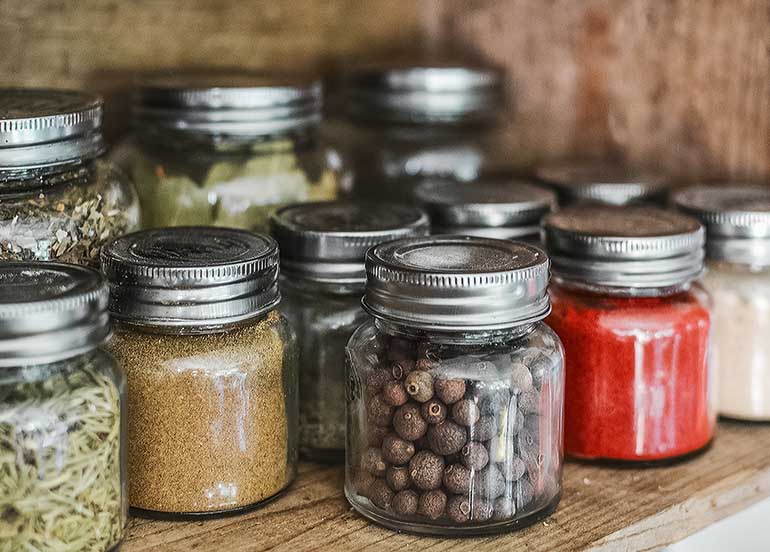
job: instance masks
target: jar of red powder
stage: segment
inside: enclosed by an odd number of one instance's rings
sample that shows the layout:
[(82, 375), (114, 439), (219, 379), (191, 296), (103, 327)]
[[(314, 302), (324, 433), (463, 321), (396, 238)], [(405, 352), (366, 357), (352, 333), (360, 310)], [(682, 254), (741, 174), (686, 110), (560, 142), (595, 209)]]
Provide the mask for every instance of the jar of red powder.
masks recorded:
[(547, 320), (563, 341), (566, 356), (565, 453), (585, 459), (643, 462), (680, 458), (705, 448), (713, 437), (716, 417), (709, 366), (710, 316), (708, 295), (695, 281), (704, 268), (704, 232), (698, 221), (685, 215), (649, 207), (582, 206), (565, 209), (548, 217), (545, 222), (546, 245), (553, 261), (553, 278), (550, 290), (554, 310)]

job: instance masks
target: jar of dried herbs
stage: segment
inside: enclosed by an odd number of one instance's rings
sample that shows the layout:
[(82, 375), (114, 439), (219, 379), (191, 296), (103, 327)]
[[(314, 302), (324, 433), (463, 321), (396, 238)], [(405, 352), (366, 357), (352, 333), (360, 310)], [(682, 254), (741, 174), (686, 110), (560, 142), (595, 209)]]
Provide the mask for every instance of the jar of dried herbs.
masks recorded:
[(110, 282), (110, 310), (116, 322), (116, 333), (109, 346), (124, 367), (128, 385), (128, 469), (130, 506), (143, 514), (165, 517), (223, 513), (254, 507), (277, 495), (289, 485), (296, 473), (297, 396), (296, 343), (287, 323), (275, 309), (279, 301), (277, 244), (270, 237), (241, 230), (209, 227), (181, 227), (137, 232), (114, 241), (102, 251), (102, 267)]
[(338, 173), (330, 151), (322, 146), (318, 131), (321, 115), (321, 87), (320, 82), (294, 77), (212, 74), (188, 74), (149, 80), (138, 89), (134, 120), (135, 132), (116, 152), (114, 158), (131, 176), (136, 184), (142, 207), (142, 225), (146, 228), (188, 225), (212, 225), (266, 231), (270, 214), (279, 206), (296, 201), (317, 201), (333, 199), (337, 196)]
[(109, 240), (137, 228), (139, 221), (139, 208), (136, 194), (124, 174), (104, 158), (105, 146), (101, 134), (102, 102), (100, 98), (81, 92), (39, 89), (0, 89), (0, 260), (53, 260), (97, 266), (100, 247)]
[(124, 378), (115, 360), (100, 347), (110, 334), (107, 306), (107, 289), (102, 277), (93, 269), (58, 263), (24, 262), (4, 262), (0, 268), (0, 441), (0, 551), (38, 550), (85, 550), (102, 552), (116, 548), (123, 536), (127, 510), (124, 474)]
[(311, 458), (324, 461), (342, 460), (345, 446), (345, 346), (353, 331), (368, 318), (359, 304), (366, 280), (364, 261), (366, 250), (373, 245), (397, 238), (427, 234), (428, 224), (426, 215), (417, 208), (396, 205), (343, 202), (294, 204), (279, 210), (272, 218), (272, 231), (281, 248), (281, 288), (285, 299), (281, 308), (298, 333), (300, 372), (300, 445), (302, 453)]

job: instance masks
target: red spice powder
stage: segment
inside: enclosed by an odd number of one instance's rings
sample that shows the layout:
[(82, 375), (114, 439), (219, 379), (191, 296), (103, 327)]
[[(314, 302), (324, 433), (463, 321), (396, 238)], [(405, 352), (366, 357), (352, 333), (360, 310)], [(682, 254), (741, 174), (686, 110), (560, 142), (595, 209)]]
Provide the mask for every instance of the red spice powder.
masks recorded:
[(553, 311), (547, 321), (562, 340), (566, 353), (565, 432), (565, 452), (576, 457), (640, 461), (672, 458), (703, 448), (713, 436), (716, 418), (709, 391), (708, 354), (710, 314), (694, 290), (663, 297), (636, 298), (609, 296), (569, 289), (556, 284), (551, 287)]

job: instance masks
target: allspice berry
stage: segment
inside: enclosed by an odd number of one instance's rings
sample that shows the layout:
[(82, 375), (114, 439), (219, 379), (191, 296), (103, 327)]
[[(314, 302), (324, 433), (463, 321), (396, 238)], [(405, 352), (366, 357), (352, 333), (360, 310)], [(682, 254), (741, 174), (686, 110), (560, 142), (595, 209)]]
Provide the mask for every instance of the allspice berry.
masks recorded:
[(475, 472), (473, 482), (474, 489), (478, 496), (483, 496), (490, 499), (494, 499), (500, 496), (505, 492), (506, 482), (504, 477), (495, 464), (488, 464), (487, 467), (477, 472)]
[(519, 456), (514, 456), (509, 461), (499, 464), (498, 467), (506, 480), (509, 481), (515, 481), (521, 478), (524, 474), (526, 470), (525, 462)]
[(533, 387), (531, 389), (520, 394), (518, 400), (519, 409), (525, 414), (536, 414), (540, 408), (540, 400), (539, 393)]
[(398, 338), (392, 338), (388, 346), (386, 356), (389, 361), (414, 360), (414, 351), (413, 344), (409, 340)]
[(432, 398), (434, 392), (433, 385), (433, 378), (431, 374), (425, 371), (415, 370), (408, 375), (405, 380), (405, 385), (407, 393), (415, 400), (419, 402), (425, 402)]
[(466, 390), (465, 380), (461, 379), (443, 379), (437, 378), (434, 383), (434, 387), (437, 398), (447, 405), (453, 404), (464, 397)]
[(534, 488), (530, 482), (525, 478), (521, 478), (516, 483), (514, 487), (514, 498), (517, 510), (521, 510), (533, 500), (534, 496)]
[(391, 380), (392, 378), (389, 371), (375, 367), (366, 377), (365, 384), (365, 389), (367, 396), (371, 397), (381, 392), (386, 382)]
[(447, 503), (447, 496), (442, 490), (433, 490), (422, 493), (419, 499), (418, 514), (433, 520), (440, 518), (444, 514)]
[(444, 458), (429, 451), (420, 451), (414, 455), (409, 464), (410, 477), (414, 485), (422, 490), (430, 490), (437, 489), (441, 486), (444, 468)]
[(391, 510), (392, 506), (392, 501), (394, 497), (394, 493), (388, 486), (384, 479), (377, 478), (370, 487), (368, 499), (376, 506), (384, 510)]
[(452, 417), (454, 421), (461, 425), (468, 427), (472, 426), (480, 419), (480, 412), (478, 407), (473, 399), (464, 399), (455, 403), (452, 407)]
[(467, 494), (470, 492), (471, 482), (471, 473), (470, 469), (463, 465), (458, 463), (449, 465), (445, 468), (443, 478), (443, 484), (446, 490), (454, 494)]
[(479, 420), (470, 428), (470, 439), (481, 442), (490, 440), (497, 435), (497, 426), (494, 416), (484, 415), (479, 418)]
[(494, 502), (493, 519), (498, 520), (505, 520), (513, 518), (516, 511), (514, 502), (512, 496), (505, 494), (502, 496), (497, 498)]
[(368, 498), (370, 489), (375, 480), (375, 476), (364, 470), (360, 470), (355, 473), (352, 480), (352, 484), (358, 495)]
[(409, 490), (404, 490), (396, 493), (392, 500), (392, 509), (395, 514), (402, 515), (414, 515), (417, 511), (418, 507), (419, 497), (415, 491)]
[(488, 464), (489, 458), (488, 452), (485, 446), (478, 442), (471, 441), (464, 446), (461, 451), (461, 461), (466, 467), (477, 470), (480, 470)]
[(447, 416), (447, 407), (442, 402), (435, 398), (434, 398), (422, 404), (421, 413), (424, 419), (430, 424), (437, 424), (443, 422)]
[(447, 516), (456, 523), (461, 524), (469, 521), (471, 513), (471, 506), (470, 501), (467, 496), (456, 495), (449, 498), (447, 503), (446, 510)]
[(426, 371), (433, 370), (438, 366), (438, 362), (425, 358), (421, 358), (416, 361), (415, 366), (415, 370)]
[(388, 485), (393, 491), (398, 492), (408, 488), (411, 483), (411, 479), (409, 475), (409, 468), (406, 466), (388, 466), (386, 473), (386, 481)]
[(427, 360), (437, 360), (438, 356), (437, 351), (437, 346), (429, 341), (425, 341), (418, 343), (416, 350), (417, 359), (420, 360), (424, 359)]
[(415, 448), (413, 442), (405, 440), (394, 434), (389, 434), (383, 439), (382, 450), (382, 457), (385, 462), (396, 465), (402, 465), (407, 463), (415, 455)]
[(408, 401), (409, 397), (402, 382), (398, 381), (389, 381), (384, 386), (382, 393), (385, 402), (392, 406), (397, 407), (404, 404)]
[(397, 409), (393, 417), (393, 427), (398, 435), (403, 439), (410, 441), (414, 441), (420, 439), (426, 432), (428, 428), (428, 424), (422, 417), (419, 406), (415, 402), (410, 402)]
[(382, 394), (377, 394), (370, 399), (367, 404), (367, 419), (369, 423), (379, 426), (388, 426), (392, 420), (394, 407), (386, 402)]
[(383, 457), (382, 451), (378, 448), (370, 447), (365, 450), (361, 457), (361, 469), (375, 476), (379, 477), (384, 476), (387, 468), (387, 465)]
[(484, 499), (476, 498), (473, 502), (471, 510), (471, 519), (475, 521), (487, 521), (492, 518), (494, 511), (493, 503)]
[(404, 379), (407, 375), (415, 369), (415, 361), (410, 359), (405, 359), (396, 361), (391, 364), (391, 374), (394, 379), (400, 381)]
[(447, 455), (458, 453), (467, 442), (467, 430), (448, 419), (441, 423), (430, 426), (427, 433), (429, 446), (436, 454)]
[(388, 427), (386, 426), (369, 425), (366, 431), (367, 433), (368, 445), (380, 448), (384, 438), (390, 431)]
[(512, 365), (510, 379), (513, 387), (521, 392), (527, 391), (533, 387), (533, 378), (531, 373), (527, 366), (520, 362), (514, 362)]

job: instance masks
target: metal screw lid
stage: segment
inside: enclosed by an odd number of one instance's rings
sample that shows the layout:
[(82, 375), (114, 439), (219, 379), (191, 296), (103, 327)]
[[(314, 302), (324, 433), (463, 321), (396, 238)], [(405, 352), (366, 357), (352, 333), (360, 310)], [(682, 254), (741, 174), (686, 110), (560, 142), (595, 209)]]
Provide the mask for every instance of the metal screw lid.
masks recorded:
[(278, 246), (269, 236), (234, 229), (211, 227), (176, 227), (136, 232), (117, 239), (103, 248), (101, 255), (102, 269), (110, 284), (110, 311), (115, 318), (127, 323), (150, 326), (201, 328), (231, 324), (260, 316), (275, 307), (280, 299), (277, 283), (278, 269)]
[(704, 247), (704, 230), (697, 220), (685, 215), (652, 207), (629, 207), (586, 205), (567, 208), (546, 217), (544, 224), (545, 244), (553, 263), (553, 275), (568, 280), (612, 287), (645, 288), (669, 287), (684, 284), (696, 278), (703, 271)]
[(707, 256), (712, 259), (744, 264), (770, 266), (770, 189), (765, 187), (732, 184), (717, 187), (702, 185), (685, 188), (674, 195), (674, 202), (680, 210), (697, 218), (705, 225), (707, 236)]
[(208, 134), (221, 134), (237, 136), (263, 136), (277, 134), (319, 124), (322, 104), (322, 87), (319, 80), (297, 76), (258, 74), (214, 74), (184, 74), (159, 77), (149, 80), (140, 86), (134, 111), (134, 122), (137, 127), (162, 128)]
[(107, 311), (107, 289), (105, 281), (99, 273), (86, 267), (50, 262), (5, 262), (0, 269), (0, 367), (46, 363), (66, 359), (96, 348), (110, 336), (109, 317)]
[(296, 204), (285, 207), (276, 212), (271, 219), (271, 232), (280, 245), (282, 270), (284, 275), (313, 281), (343, 284), (364, 284), (366, 280), (364, 262), (366, 251), (371, 247), (386, 241), (413, 236), (427, 236), (429, 226), (426, 214), (418, 208), (391, 204), (359, 202), (318, 202)]
[(362, 307), (374, 317), (413, 327), (443, 331), (466, 331), (503, 329), (543, 319), (551, 311), (547, 291), (549, 261), (544, 252), (537, 248), (520, 242), (463, 236), (435, 236), (427, 238), (410, 238), (381, 244), (369, 250), (366, 257), (367, 285)]
[(347, 80), (346, 94), (351, 115), (358, 118), (371, 119), (403, 123), (449, 123), (492, 120), (504, 105), (504, 89), (502, 72), (492, 67), (453, 65), (442, 65), (406, 66), (378, 66), (362, 68), (352, 73)]
[(590, 202), (614, 205), (645, 204), (663, 204), (669, 189), (669, 182), (660, 175), (638, 171), (619, 165), (607, 163), (587, 163), (583, 164), (564, 164), (541, 167), (536, 172), (536, 177), (542, 182), (556, 191), (561, 205), (568, 205), (585, 202)]
[(101, 133), (102, 111), (102, 101), (100, 97), (76, 91), (48, 89), (0, 88), (0, 172), (20, 171), (72, 162), (95, 157), (103, 153), (105, 147)]
[(469, 182), (460, 182), (452, 180), (428, 180), (417, 186), (415, 196), (429, 214), (433, 234), (444, 234), (451, 233), (503, 239), (513, 239), (539, 235), (541, 219), (556, 206), (556, 197), (554, 193), (520, 180), (495, 177)]

